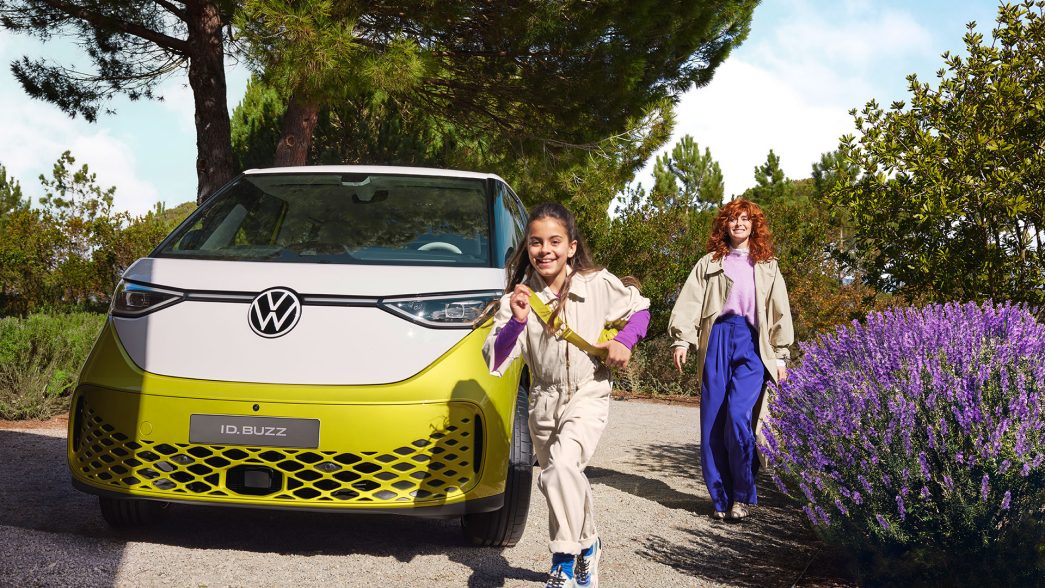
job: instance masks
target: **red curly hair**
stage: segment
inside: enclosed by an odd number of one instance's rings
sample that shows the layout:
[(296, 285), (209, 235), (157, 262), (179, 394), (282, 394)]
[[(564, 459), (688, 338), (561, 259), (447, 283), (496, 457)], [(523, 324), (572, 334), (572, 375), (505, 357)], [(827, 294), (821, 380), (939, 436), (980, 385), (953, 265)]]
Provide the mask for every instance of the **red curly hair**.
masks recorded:
[(745, 212), (751, 222), (751, 232), (748, 243), (750, 259), (754, 262), (768, 261), (773, 258), (772, 236), (767, 224), (765, 215), (760, 207), (753, 202), (742, 198), (738, 198), (721, 207), (714, 221), (707, 246), (707, 251), (713, 253), (713, 259), (717, 261), (729, 253), (731, 245), (728, 222)]

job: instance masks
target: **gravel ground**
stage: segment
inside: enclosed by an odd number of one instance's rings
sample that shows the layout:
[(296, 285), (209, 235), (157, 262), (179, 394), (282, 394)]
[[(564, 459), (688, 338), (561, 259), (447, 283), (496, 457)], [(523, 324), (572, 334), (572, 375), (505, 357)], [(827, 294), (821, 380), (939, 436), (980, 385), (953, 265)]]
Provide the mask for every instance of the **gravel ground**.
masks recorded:
[[(508, 549), (475, 548), (462, 543), (458, 521), (375, 515), (304, 513), (174, 505), (162, 525), (145, 531), (117, 534), (103, 523), (95, 498), (72, 489), (65, 463), (65, 431), (59, 423), (32, 427), (0, 425), (0, 586), (208, 586), (376, 586), (489, 587), (540, 586), (550, 560), (546, 545), (546, 505), (535, 487), (526, 534), (516, 547)], [(613, 401), (610, 424), (588, 473), (594, 488), (598, 521), (605, 548), (600, 573), (603, 588), (647, 586), (853, 586), (835, 554), (826, 552), (808, 530), (801, 513), (761, 480), (762, 503), (743, 524), (712, 521), (708, 497), (700, 481), (696, 406), (632, 401)]]

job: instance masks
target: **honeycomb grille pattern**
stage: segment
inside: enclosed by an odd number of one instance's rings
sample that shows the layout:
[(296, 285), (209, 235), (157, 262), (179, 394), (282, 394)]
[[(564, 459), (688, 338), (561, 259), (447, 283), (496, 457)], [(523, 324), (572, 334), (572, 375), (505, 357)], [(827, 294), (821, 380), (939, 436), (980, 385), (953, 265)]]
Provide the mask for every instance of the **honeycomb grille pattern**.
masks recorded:
[[(407, 445), (387, 451), (338, 452), (303, 449), (167, 443), (131, 438), (105, 421), (85, 402), (80, 409), (78, 446), (75, 451), (75, 466), (83, 478), (118, 489), (136, 489), (183, 499), (195, 496), (234, 497), (239, 501), (279, 499), (291, 503), (421, 503), (451, 499), (463, 495), (476, 483), (478, 466), (473, 447), (477, 423), (475, 415), (456, 415), (456, 420)], [(265, 467), (282, 474), (281, 488), (262, 496), (240, 493), (226, 485), (228, 469), (243, 465)]]

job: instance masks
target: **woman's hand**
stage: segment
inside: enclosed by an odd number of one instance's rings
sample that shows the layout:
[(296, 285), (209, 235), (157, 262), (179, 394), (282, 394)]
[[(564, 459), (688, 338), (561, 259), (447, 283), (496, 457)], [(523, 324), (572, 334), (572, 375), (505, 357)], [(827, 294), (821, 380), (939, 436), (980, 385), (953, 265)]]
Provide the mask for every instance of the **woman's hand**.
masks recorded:
[(787, 379), (787, 368), (783, 366), (777, 366), (777, 382), (781, 382)]
[(673, 355), (674, 365), (681, 374), (683, 370), (683, 366), (687, 360), (688, 351), (687, 347), (675, 347), (673, 350)]
[(624, 368), (629, 363), (632, 352), (623, 344), (615, 340), (610, 340), (593, 345), (598, 348), (607, 350), (607, 355), (603, 360), (606, 366)]
[(510, 299), (510, 305), (514, 318), (520, 322), (527, 322), (530, 306), (529, 299), (531, 291), (525, 284), (517, 284)]

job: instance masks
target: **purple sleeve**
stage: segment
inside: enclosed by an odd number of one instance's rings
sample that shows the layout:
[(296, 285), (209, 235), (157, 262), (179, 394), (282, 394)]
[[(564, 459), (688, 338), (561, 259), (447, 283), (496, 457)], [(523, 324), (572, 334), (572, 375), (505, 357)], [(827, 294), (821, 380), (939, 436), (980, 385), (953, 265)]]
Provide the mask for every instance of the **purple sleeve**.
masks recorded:
[(628, 320), (626, 324), (613, 339), (631, 349), (646, 335), (651, 317), (649, 310), (641, 310), (633, 314)]
[(510, 354), (519, 336), (526, 327), (526, 323), (518, 321), (513, 316), (497, 334), (494, 343), (494, 347), (495, 357), (494, 366), (500, 366), (503, 362)]

